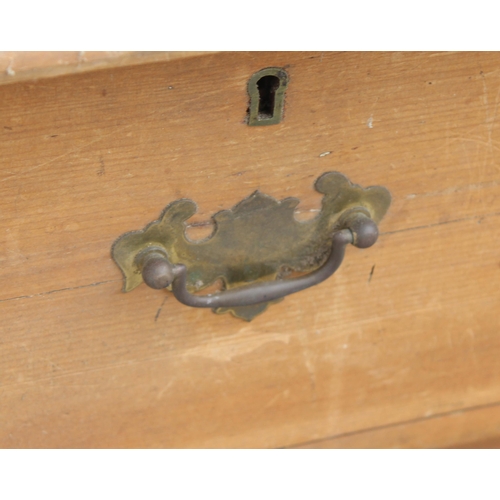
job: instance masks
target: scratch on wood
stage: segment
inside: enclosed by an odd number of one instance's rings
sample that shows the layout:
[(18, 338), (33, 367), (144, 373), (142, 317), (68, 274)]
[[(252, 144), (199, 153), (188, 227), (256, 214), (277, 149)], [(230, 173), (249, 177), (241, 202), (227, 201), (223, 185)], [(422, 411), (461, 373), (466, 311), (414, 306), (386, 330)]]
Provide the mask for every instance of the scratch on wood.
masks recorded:
[[(13, 178), (19, 177), (30, 173), (54, 162), (72, 154), (79, 152), (90, 146), (107, 138), (116, 134), (121, 133), (125, 130), (136, 125), (133, 123), (128, 125), (121, 127), (108, 134), (99, 137), (88, 142), (83, 145), (66, 152), (60, 155), (40, 164), (36, 165), (21, 172), (11, 175), (0, 180), (0, 182), (4, 182), (9, 180)], [(155, 113), (152, 113), (144, 118), (147, 118)]]
[(264, 407), (266, 409), (274, 405), (275, 402), (281, 397), (282, 393), (283, 392), (280, 392), (271, 399)]
[(474, 183), (461, 186), (455, 186), (447, 188), (443, 190), (435, 191), (431, 191), (423, 193), (416, 194), (412, 193), (405, 196), (405, 199), (413, 199), (417, 197), (422, 197), (437, 196), (446, 195), (471, 191), (475, 191), (483, 189), (493, 188), (499, 186), (500, 182), (497, 180), (493, 181), (480, 183)]
[(4, 182), (14, 178), (22, 176), (32, 172), (52, 163), (56, 161), (72, 154), (80, 151), (91, 145), (104, 139), (104, 136), (89, 142), (84, 145), (77, 148), (71, 150), (49, 160), (40, 164), (34, 166), (23, 171), (4, 178), (0, 182)]
[[(304, 360), (305, 364), (308, 374), (310, 382), (312, 397), (313, 401), (316, 401), (317, 396), (316, 395), (316, 376), (314, 363), (312, 361), (310, 357), (309, 352), (308, 352), (304, 354)], [(305, 352), (304, 350), (303, 353)]]
[(5, 71), (8, 76), (15, 76), (16, 73), (12, 66), (13, 66), (13, 61), (11, 58), (8, 66)]
[(182, 358), (196, 357), (210, 359), (217, 362), (230, 362), (235, 358), (246, 355), (264, 347), (270, 343), (277, 342), (288, 345), (293, 335), (289, 334), (268, 332), (260, 334), (256, 334), (255, 330), (246, 324), (235, 334), (225, 339), (221, 339), (216, 342), (211, 341), (186, 350), (182, 354)]
[(97, 175), (100, 176), (104, 175), (105, 173), (105, 165), (104, 160), (102, 156), (100, 156), (99, 159), (100, 167), (98, 171), (97, 170)]
[(370, 283), (373, 275), (374, 274), (375, 264), (374, 264), (371, 269), (368, 280), (368, 283)]
[(409, 231), (424, 229), (448, 224), (457, 223), (468, 221), (481, 219), (482, 220), (488, 217), (492, 217), (499, 216), (500, 212), (488, 214), (485, 215), (465, 217), (463, 218), (446, 221), (431, 224), (400, 229), (392, 231), (381, 232), (380, 235), (394, 234)]
[(55, 293), (66, 291), (76, 290), (78, 289), (92, 287), (114, 282), (121, 281), (121, 279), (117, 279), (113, 280), (110, 280), (99, 282), (78, 286), (52, 290), (45, 292), (41, 292), (36, 294), (21, 296), (13, 297), (2, 299), (0, 299), (0, 303), (3, 302), (14, 300), (24, 299), (31, 298), (48, 295)]
[(157, 395), (157, 400), (160, 400), (163, 396), (166, 391), (174, 384), (174, 380), (170, 380), (161, 390), (160, 389)]
[(168, 298), (168, 295), (166, 295), (163, 300), (155, 316), (154, 321), (155, 322), (157, 322), (159, 316), (161, 312), (164, 305)]
[(439, 57), (446, 56), (455, 55), (460, 52), (454, 51), (448, 51), (446, 52), (440, 52), (432, 54), (430, 54), (426, 57), (431, 57), (429, 58), (435, 57)]

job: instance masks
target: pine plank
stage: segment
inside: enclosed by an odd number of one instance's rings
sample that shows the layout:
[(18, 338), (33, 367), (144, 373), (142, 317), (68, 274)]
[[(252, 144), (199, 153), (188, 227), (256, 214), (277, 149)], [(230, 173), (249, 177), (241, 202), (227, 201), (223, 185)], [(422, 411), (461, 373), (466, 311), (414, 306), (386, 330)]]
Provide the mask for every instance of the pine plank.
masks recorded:
[(183, 306), (166, 293), (140, 287), (130, 294), (121, 294), (119, 281), (0, 302), (2, 322), (1, 383), (0, 447), (281, 447), (498, 402), (500, 379), (499, 259), (500, 217), (494, 216), (384, 235), (376, 251), (349, 248), (345, 263), (333, 278), (312, 289), (290, 296), (250, 323)]

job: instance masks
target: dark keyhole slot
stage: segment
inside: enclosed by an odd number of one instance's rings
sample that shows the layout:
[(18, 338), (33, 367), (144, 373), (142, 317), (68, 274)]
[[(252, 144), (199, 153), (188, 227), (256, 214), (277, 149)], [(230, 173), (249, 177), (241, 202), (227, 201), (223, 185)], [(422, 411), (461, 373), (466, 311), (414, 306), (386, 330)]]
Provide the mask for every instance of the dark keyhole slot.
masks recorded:
[(273, 118), (275, 102), (275, 93), (279, 86), (280, 82), (278, 77), (271, 75), (267, 75), (258, 80), (257, 85), (259, 92), (259, 96), (258, 119), (261, 120)]

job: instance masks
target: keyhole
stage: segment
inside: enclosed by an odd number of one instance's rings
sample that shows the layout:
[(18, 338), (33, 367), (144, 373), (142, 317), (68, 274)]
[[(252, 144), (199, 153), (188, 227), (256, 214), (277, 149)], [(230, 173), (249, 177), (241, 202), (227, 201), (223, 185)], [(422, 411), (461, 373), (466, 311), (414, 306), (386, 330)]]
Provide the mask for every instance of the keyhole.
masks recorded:
[(268, 75), (261, 78), (257, 83), (259, 93), (258, 120), (273, 118), (275, 103), (275, 94), (280, 84), (278, 76)]
[(265, 68), (252, 75), (248, 82), (248, 91), (250, 98), (250, 104), (248, 110), (247, 123), (252, 126), (263, 125), (271, 125), (279, 123), (282, 120), (285, 94), (288, 83), (288, 74), (281, 68)]

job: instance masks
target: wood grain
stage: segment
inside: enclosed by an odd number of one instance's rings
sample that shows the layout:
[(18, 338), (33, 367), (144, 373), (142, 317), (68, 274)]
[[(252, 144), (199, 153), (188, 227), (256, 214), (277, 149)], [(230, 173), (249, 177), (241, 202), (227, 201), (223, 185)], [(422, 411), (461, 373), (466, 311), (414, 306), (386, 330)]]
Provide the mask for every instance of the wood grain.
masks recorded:
[(181, 58), (192, 57), (206, 52), (159, 51), (153, 52), (134, 52), (116, 51), (112, 52), (84, 51), (74, 52), (64, 51), (43, 52), (23, 51), (0, 51), (0, 85), (29, 80), (36, 80), (70, 74), (124, 66), (130, 66), (159, 61), (168, 61)]
[[(497, 54), (365, 53), (221, 53), (1, 86), (0, 93), (0, 260), (1, 266), (0, 323), (0, 447), (281, 447), (321, 441), (336, 436), (500, 403), (499, 335), (500, 227), (498, 103), (500, 99), (500, 77)], [(179, 305), (169, 294), (141, 287), (129, 294), (120, 294), (121, 274), (110, 258), (111, 243), (120, 235), (154, 220), (166, 204), (182, 196), (197, 201), (200, 211), (191, 219), (191, 234), (200, 236), (203, 222), (220, 209), (229, 208), (257, 188), (277, 198), (300, 197), (299, 216), (315, 214), (321, 197), (311, 185), (322, 172), (337, 170), (363, 186), (380, 184), (390, 188), (394, 201), (375, 247), (363, 251), (349, 247), (345, 263), (330, 281), (290, 297), (250, 323)], [(283, 123), (270, 127), (248, 127), (244, 122), (247, 103), (245, 84), (252, 73), (267, 66), (285, 66), (290, 76)], [(453, 436), (465, 443), (498, 438), (498, 425), (486, 426), (482, 435), (473, 429), (479, 420), (471, 419)], [(439, 431), (429, 431), (427, 439), (408, 441), (407, 446), (452, 446), (454, 438), (438, 440)], [(405, 446), (404, 439), (388, 434), (373, 441), (383, 446)], [(357, 447), (361, 441), (346, 440), (343, 445)]]
[[(1, 446), (166, 446), (170, 447), (227, 446), (270, 447), (291, 445), (324, 437), (497, 402), (500, 371), (497, 360), (500, 349), (497, 284), (493, 277), (500, 273), (496, 248), (475, 254), (476, 244), (484, 248), (492, 234), (500, 234), (500, 217), (469, 221), (384, 236), (375, 255), (351, 248), (345, 265), (333, 279), (318, 286), (314, 293), (291, 296), (249, 324), (203, 310), (191, 310), (145, 287), (123, 296), (119, 291), (119, 281), (0, 303), (4, 325), (2, 393), (4, 412), (0, 425), (5, 434)], [(441, 251), (451, 243), (462, 241), (451, 255)], [(474, 238), (463, 241), (462, 236), (480, 227)], [(459, 287), (452, 278), (462, 276)], [(373, 263), (377, 268), (368, 282)], [(422, 239), (433, 242), (422, 247)]]
[[(201, 222), (220, 209), (232, 206), (257, 188), (280, 199), (291, 195), (301, 197), (301, 212), (319, 208), (320, 195), (312, 190), (312, 181), (325, 171), (340, 170), (356, 183), (386, 185), (394, 195), (394, 206), (381, 229), (391, 231), (500, 212), (498, 192), (498, 167), (495, 154), (498, 129), (494, 119), (500, 81), (485, 70), (497, 62), (493, 56), (462, 54), (454, 66), (442, 66), (452, 56), (407, 55), (406, 68), (395, 55), (329, 55), (265, 54), (223, 54), (93, 73), (3, 87), (0, 195), (0, 217), (7, 230), (0, 237), (0, 257), (8, 284), (0, 293), (1, 299), (113, 279), (119, 276), (109, 256), (110, 243), (124, 232), (140, 228), (157, 217), (167, 203), (182, 196), (194, 199), (200, 206), (192, 221)], [(286, 121), (275, 127), (248, 127), (243, 123), (247, 104), (245, 81), (257, 68), (272, 64), (286, 66), (294, 83), (287, 94)], [(446, 90), (436, 93), (440, 82), (428, 83), (439, 75)], [(479, 56), (485, 60), (483, 76), (476, 69)], [(483, 77), (492, 89), (485, 93)], [(372, 129), (366, 122), (374, 115)], [(310, 75), (323, 75), (310, 81)]]

